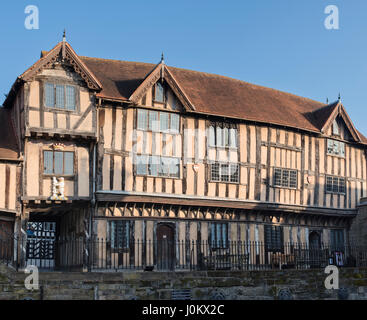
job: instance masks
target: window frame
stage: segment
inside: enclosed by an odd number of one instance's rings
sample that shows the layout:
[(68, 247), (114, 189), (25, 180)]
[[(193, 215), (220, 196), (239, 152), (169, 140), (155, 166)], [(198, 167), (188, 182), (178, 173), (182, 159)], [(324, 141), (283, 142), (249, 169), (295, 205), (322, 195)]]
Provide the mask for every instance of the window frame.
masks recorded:
[[(345, 177), (341, 177), (329, 175), (325, 175), (325, 193), (332, 194), (336, 194), (345, 195), (346, 193), (346, 182), (347, 182)], [(334, 185), (336, 180), (337, 182), (337, 187), (338, 191), (334, 191), (335, 187)], [(342, 189), (345, 191), (341, 191), (341, 182), (343, 182)], [(331, 185), (331, 187), (332, 188), (328, 188), (329, 185)], [(331, 184), (328, 182), (331, 180)]]
[[(209, 182), (222, 183), (235, 184), (239, 184), (240, 182), (240, 163), (226, 162), (221, 162), (215, 161), (217, 162), (212, 162), (208, 164), (209, 169), (208, 167), (209, 172), (208, 177), (209, 175)], [(213, 177), (213, 166), (219, 166), (218, 171), (218, 180), (214, 178)], [(234, 172), (238, 171), (237, 172), (237, 181), (233, 181), (232, 179), (233, 175), (233, 166), (235, 166)], [(228, 169), (228, 174), (222, 174), (223, 167), (227, 167)], [(223, 181), (222, 176), (228, 176), (228, 180), (224, 180)]]
[[(42, 87), (43, 93), (43, 106), (45, 109), (59, 111), (57, 112), (78, 113), (79, 113), (79, 93), (78, 86), (73, 83), (62, 81), (49, 80), (45, 80)], [(69, 87), (73, 88), (74, 92), (74, 107), (73, 109), (67, 108), (67, 87)], [(62, 108), (58, 107), (57, 104), (57, 87), (62, 85), (63, 89), (63, 101), (64, 107)], [(53, 105), (55, 106), (51, 106), (47, 105), (47, 88), (46, 90), (47, 85), (52, 85), (53, 87)]]
[[(157, 81), (153, 86), (152, 99), (152, 101), (153, 103), (164, 104), (165, 106), (167, 98), (166, 97), (166, 89), (164, 83)], [(162, 89), (162, 93), (163, 99), (162, 101), (156, 100), (157, 86), (158, 85), (160, 85)]]
[[(298, 189), (298, 170), (296, 169), (274, 167), (273, 170), (273, 177), (272, 186), (276, 188), (282, 188), (296, 190)], [(280, 184), (277, 183), (277, 171), (280, 171)], [(291, 186), (292, 179), (294, 179), (295, 176), (295, 186)], [(287, 182), (288, 180), (288, 184), (284, 183), (284, 181)]]
[[(42, 158), (41, 160), (43, 165), (43, 169), (42, 174), (45, 176), (49, 176), (54, 177), (52, 176), (59, 177), (74, 177), (76, 173), (75, 172), (76, 153), (75, 151), (63, 150), (48, 150), (46, 149), (42, 151)], [(63, 154), (62, 163), (63, 168), (62, 170), (63, 174), (55, 173), (55, 153), (57, 153), (58, 152)], [(72, 162), (72, 169), (73, 173), (71, 174), (65, 174), (65, 154), (67, 154), (68, 153), (73, 155)], [(53, 173), (46, 173), (45, 170), (45, 153), (48, 152), (52, 153), (52, 165)]]
[[(181, 179), (181, 158), (177, 157), (173, 157), (156, 155), (140, 154), (136, 154), (135, 157), (134, 174), (135, 176), (150, 177), (160, 178), (173, 179)], [(139, 158), (145, 158), (147, 163), (145, 165), (147, 174), (139, 173), (137, 172), (139, 162), (140, 166)], [(175, 165), (178, 165), (178, 174), (176, 175), (171, 174), (171, 166), (173, 160), (177, 161)], [(161, 168), (163, 168), (162, 163), (163, 165), (164, 159), (162, 162), (162, 158), (169, 161), (165, 164), (169, 163), (167, 167), (168, 173), (166, 176), (161, 173), (163, 172)], [(152, 174), (151, 168), (153, 165), (158, 167), (156, 170), (157, 174)], [(152, 158), (157, 158), (157, 164), (152, 162)]]
[[(210, 225), (210, 229), (209, 238), (210, 236), (209, 245), (211, 249), (211, 250), (226, 249), (230, 248), (229, 247), (229, 233), (228, 235), (229, 226), (228, 222), (211, 222)], [(220, 240), (218, 240), (218, 234), (220, 234)]]
[[(229, 149), (238, 150), (238, 130), (237, 126), (230, 126), (226, 123), (214, 124), (213, 123), (208, 126), (207, 130), (208, 138), (208, 146), (211, 148), (216, 148)], [(234, 139), (234, 144), (233, 142)]]
[[(326, 144), (326, 152), (328, 156), (334, 156), (342, 158), (345, 158), (345, 142), (333, 139), (329, 139), (328, 137)], [(335, 153), (335, 148), (336, 144), (338, 147), (338, 151), (339, 152)], [(330, 147), (330, 142), (334, 143), (333, 144), (332, 150)]]
[[(136, 130), (147, 132), (163, 133), (167, 134), (176, 135), (180, 134), (181, 117), (179, 113), (175, 112), (170, 112), (148, 108), (137, 108), (136, 117)], [(167, 125), (168, 123), (168, 130), (162, 130), (161, 114), (167, 114), (168, 118)], [(139, 113), (143, 113), (146, 115), (145, 124), (145, 129), (141, 125)], [(153, 124), (152, 126), (151, 117), (152, 114), (157, 114), (157, 121), (156, 119), (157, 124), (154, 128)], [(176, 129), (173, 128), (173, 124), (176, 122), (178, 128)], [(177, 119), (174, 122), (173, 119)]]
[[(130, 238), (131, 234), (130, 230), (131, 226), (131, 221), (127, 220), (111, 220), (109, 224), (110, 228), (110, 238), (111, 248), (113, 252), (127, 252), (130, 250), (131, 240)], [(121, 225), (123, 229), (122, 234), (122, 236), (117, 233), (117, 228)], [(120, 236), (121, 238), (121, 243), (120, 240)]]
[[(284, 230), (283, 226), (265, 224), (264, 227), (264, 238), (265, 248), (266, 252), (278, 253), (279, 252), (283, 253), (284, 251)], [(269, 240), (270, 238), (270, 242), (269, 244)]]

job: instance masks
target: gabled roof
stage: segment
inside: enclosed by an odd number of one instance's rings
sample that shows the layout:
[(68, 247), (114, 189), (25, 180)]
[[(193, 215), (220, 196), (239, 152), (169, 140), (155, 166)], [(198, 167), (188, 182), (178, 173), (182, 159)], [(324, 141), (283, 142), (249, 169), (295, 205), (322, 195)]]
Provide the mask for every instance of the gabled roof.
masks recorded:
[(0, 160), (18, 160), (19, 149), (17, 143), (15, 131), (11, 115), (11, 110), (0, 107)]
[(150, 72), (132, 94), (129, 99), (131, 101), (134, 103), (138, 103), (138, 102), (143, 96), (152, 86), (155, 83), (161, 78), (164, 78), (171, 88), (183, 105), (186, 111), (195, 110), (195, 107), (169, 70), (162, 61)]
[(4, 103), (5, 108), (9, 106), (14, 98), (15, 94), (20, 83), (24, 81), (30, 81), (43, 69), (48, 67), (53, 64), (57, 61), (66, 61), (73, 66), (75, 72), (79, 74), (87, 84), (88, 88), (92, 90), (99, 91), (102, 89), (102, 85), (98, 79), (88, 68), (75, 52), (69, 44), (65, 41), (61, 41), (51, 50), (47, 52), (42, 50), (41, 58), (37, 61), (22, 74), (19, 76), (13, 85)]
[(325, 133), (332, 124), (338, 115), (342, 118), (351, 135), (355, 142), (364, 142), (363, 137), (356, 129), (353, 124), (343, 105), (340, 100), (339, 100), (325, 107), (322, 113), (317, 111), (317, 116), (318, 114), (321, 126), (321, 133)]

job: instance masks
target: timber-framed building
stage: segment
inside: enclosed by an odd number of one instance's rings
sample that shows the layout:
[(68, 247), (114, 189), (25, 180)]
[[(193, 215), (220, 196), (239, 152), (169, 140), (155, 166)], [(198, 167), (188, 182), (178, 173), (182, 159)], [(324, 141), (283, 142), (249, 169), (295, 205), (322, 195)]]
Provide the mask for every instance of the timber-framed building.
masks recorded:
[[(2, 233), (41, 238), (64, 237), (101, 238), (112, 242), (111, 247), (132, 260), (137, 259), (135, 242), (172, 240), (172, 248), (167, 259), (181, 259), (175, 244), (180, 241), (205, 241), (218, 243), (229, 241), (262, 241), (270, 251), (280, 243), (344, 244), (350, 241), (350, 227), (357, 214), (360, 199), (366, 196), (367, 179), (366, 156), (367, 139), (355, 128), (340, 100), (326, 104), (226, 77), (167, 66), (163, 59), (157, 64), (109, 60), (79, 56), (65, 39), (49, 51), (43, 51), (39, 60), (16, 79), (0, 111), (0, 221)], [(143, 261), (149, 255), (144, 248)]]

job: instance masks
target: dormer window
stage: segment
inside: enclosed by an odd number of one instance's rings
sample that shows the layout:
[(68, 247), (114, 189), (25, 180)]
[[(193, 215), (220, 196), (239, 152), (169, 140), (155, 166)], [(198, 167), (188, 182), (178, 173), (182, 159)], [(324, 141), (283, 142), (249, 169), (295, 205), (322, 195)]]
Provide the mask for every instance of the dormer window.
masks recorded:
[(45, 83), (45, 106), (49, 108), (61, 109), (65, 110), (74, 111), (76, 110), (76, 90), (74, 86), (68, 85), (57, 84), (49, 83)]
[(164, 87), (162, 83), (158, 82), (154, 85), (153, 94), (153, 101), (156, 102), (164, 103), (165, 101), (165, 96)]
[(336, 136), (339, 136), (340, 134), (339, 126), (336, 120), (336, 118), (333, 122), (332, 130), (332, 134)]

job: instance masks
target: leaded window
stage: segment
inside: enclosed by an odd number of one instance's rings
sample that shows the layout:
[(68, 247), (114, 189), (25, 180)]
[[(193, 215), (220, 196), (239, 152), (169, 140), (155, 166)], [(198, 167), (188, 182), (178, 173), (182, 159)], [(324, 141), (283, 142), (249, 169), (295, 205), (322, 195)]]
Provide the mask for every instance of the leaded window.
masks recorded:
[(239, 183), (239, 164), (231, 163), (212, 163), (210, 164), (211, 180), (213, 181), (222, 182), (226, 182)]
[(229, 128), (223, 125), (216, 125), (218, 126), (211, 125), (208, 130), (209, 140), (209, 146), (212, 147), (224, 147), (237, 148), (237, 129), (235, 128)]
[(45, 93), (45, 106), (50, 108), (65, 109), (63, 110), (76, 111), (76, 90), (74, 86), (49, 83), (45, 83), (44, 89)]
[(163, 103), (165, 100), (165, 94), (163, 85), (159, 82), (157, 82), (154, 87), (154, 100), (155, 102), (159, 102)]
[(44, 154), (44, 174), (55, 175), (74, 175), (74, 152), (54, 151), (44, 151), (43, 156)]
[(293, 188), (297, 188), (297, 170), (293, 170), (280, 168), (275, 168), (274, 171), (274, 183), (273, 181), (274, 186), (279, 187)]
[(344, 194), (345, 192), (346, 187), (345, 186), (346, 183), (345, 178), (342, 178), (330, 176), (326, 176), (326, 191), (332, 193)]
[(111, 229), (111, 247), (116, 250), (127, 249), (130, 247), (130, 221), (111, 221), (111, 225), (110, 223)]
[(228, 224), (226, 223), (211, 223), (210, 228), (210, 244), (212, 249), (227, 248), (228, 244)]
[(283, 242), (283, 227), (279, 226), (270, 225), (266, 225), (264, 226), (265, 246), (267, 252), (282, 252), (284, 247)]
[(150, 111), (143, 109), (138, 109), (137, 114), (137, 130), (160, 132), (174, 134), (179, 134), (180, 118), (179, 114), (173, 113), (164, 112), (156, 111)]
[(330, 241), (331, 247), (333, 250), (344, 251), (344, 230), (338, 229), (332, 229), (334, 230), (330, 230)]
[(135, 173), (138, 175), (160, 176), (161, 177), (180, 178), (180, 158), (168, 157), (155, 156), (143, 155), (136, 156), (136, 160)]
[(327, 154), (331, 155), (335, 155), (343, 157), (345, 157), (345, 145), (343, 142), (335, 140), (329, 139), (327, 141), (328, 145), (327, 150)]

